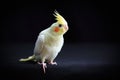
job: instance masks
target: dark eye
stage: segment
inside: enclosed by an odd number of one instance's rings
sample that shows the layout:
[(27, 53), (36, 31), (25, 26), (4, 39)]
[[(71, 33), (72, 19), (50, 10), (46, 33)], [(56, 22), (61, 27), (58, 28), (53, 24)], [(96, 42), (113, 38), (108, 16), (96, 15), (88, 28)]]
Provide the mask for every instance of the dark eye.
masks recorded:
[(62, 27), (62, 24), (59, 24), (59, 27)]

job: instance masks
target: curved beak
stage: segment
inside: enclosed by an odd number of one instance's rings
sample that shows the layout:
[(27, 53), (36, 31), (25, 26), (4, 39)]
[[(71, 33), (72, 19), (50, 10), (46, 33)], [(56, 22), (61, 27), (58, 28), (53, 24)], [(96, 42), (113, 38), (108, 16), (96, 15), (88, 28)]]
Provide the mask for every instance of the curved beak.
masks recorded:
[(65, 24), (64, 28), (67, 32), (68, 31), (69, 27), (66, 25)]

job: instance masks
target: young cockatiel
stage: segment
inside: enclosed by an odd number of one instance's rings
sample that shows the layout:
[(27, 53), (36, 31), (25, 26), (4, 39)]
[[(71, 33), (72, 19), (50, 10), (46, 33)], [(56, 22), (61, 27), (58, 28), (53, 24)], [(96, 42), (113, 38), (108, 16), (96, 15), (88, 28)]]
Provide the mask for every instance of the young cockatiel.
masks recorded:
[(66, 20), (65, 20), (56, 10), (54, 15), (56, 18), (57, 22), (53, 23), (50, 27), (40, 32), (36, 42), (35, 44), (34, 53), (33, 55), (25, 59), (20, 59), (20, 61), (28, 61), (32, 60), (37, 62), (37, 63), (42, 65), (43, 66), (44, 74), (45, 72), (45, 68), (47, 68), (47, 66), (45, 62), (46, 62), (53, 65), (57, 65), (56, 61), (55, 63), (54, 60), (58, 54), (61, 50), (62, 47), (64, 43), (64, 39), (63, 36), (68, 30), (68, 25)]

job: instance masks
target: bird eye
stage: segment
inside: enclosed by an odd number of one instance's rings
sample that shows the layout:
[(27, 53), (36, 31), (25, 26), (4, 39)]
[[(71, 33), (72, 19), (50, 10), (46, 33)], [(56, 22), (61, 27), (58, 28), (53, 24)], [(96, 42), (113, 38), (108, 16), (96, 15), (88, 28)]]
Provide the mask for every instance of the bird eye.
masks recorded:
[(62, 27), (62, 24), (59, 24), (59, 27)]

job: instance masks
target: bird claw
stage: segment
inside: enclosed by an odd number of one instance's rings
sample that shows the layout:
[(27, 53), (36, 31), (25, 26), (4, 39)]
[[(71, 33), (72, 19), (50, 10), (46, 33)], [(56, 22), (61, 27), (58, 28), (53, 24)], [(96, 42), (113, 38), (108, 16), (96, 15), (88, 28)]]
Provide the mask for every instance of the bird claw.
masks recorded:
[(57, 63), (55, 62), (50, 62), (49, 64), (53, 65), (57, 65)]
[[(46, 72), (45, 68), (47, 68), (47, 64), (45, 63), (36, 62), (40, 65), (42, 65), (42, 67), (45, 74)], [(53, 65), (57, 65), (57, 63), (55, 62), (50, 62), (49, 64)]]
[(38, 62), (38, 64), (42, 65), (44, 73), (46, 73), (45, 67), (46, 69), (47, 67), (46, 63), (42, 63)]

